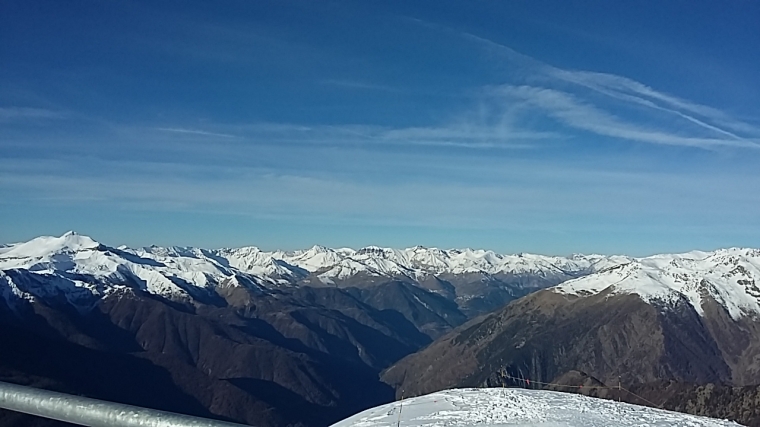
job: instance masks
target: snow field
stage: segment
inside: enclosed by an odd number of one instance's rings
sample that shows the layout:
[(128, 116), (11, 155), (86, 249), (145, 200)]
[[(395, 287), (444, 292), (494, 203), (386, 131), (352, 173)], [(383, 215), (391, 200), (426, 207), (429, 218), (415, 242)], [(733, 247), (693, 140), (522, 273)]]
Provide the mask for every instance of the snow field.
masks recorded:
[(721, 426), (739, 426), (733, 422), (684, 414), (574, 394), (536, 390), (492, 388), (488, 389), (454, 389), (399, 401), (369, 409), (337, 423), (333, 427), (443, 427), (479, 427), (518, 426), (567, 427), (647, 426), (651, 427), (680, 426), (684, 427)]

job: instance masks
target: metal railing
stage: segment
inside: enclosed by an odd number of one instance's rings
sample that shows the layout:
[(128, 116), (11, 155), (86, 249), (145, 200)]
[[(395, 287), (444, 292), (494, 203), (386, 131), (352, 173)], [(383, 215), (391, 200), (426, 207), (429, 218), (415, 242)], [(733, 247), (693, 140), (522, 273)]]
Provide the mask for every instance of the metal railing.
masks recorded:
[(243, 427), (243, 425), (133, 406), (55, 392), (8, 383), (0, 382), (0, 408), (90, 427)]

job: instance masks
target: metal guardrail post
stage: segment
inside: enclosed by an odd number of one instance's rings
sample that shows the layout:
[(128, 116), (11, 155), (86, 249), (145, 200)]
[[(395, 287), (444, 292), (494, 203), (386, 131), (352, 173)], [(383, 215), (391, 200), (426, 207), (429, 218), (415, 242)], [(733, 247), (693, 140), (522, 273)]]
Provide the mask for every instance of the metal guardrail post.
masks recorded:
[(0, 408), (90, 427), (243, 427), (243, 425), (133, 406), (55, 392), (8, 383), (0, 382)]

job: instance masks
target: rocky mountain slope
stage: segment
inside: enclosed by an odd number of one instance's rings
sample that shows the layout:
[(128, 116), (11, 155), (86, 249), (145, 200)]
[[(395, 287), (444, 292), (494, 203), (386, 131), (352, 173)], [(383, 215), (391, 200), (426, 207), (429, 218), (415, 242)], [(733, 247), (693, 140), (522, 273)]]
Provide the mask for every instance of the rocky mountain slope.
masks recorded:
[(0, 378), (28, 384), (39, 384), (71, 392), (135, 404), (246, 422), (261, 426), (302, 425), (325, 425), (359, 410), (392, 399), (393, 390), (378, 380), (379, 371), (466, 321), (468, 317), (532, 291), (624, 260), (599, 256), (563, 258), (528, 255), (504, 256), (485, 251), (412, 248), (404, 250), (366, 248), (362, 250), (315, 248), (293, 252), (266, 252), (253, 248), (213, 250), (175, 247), (113, 248), (72, 232), (59, 237), (41, 237), (27, 242), (0, 247), (0, 335), (4, 344), (0, 356)]
[[(491, 314), (472, 320), (419, 352), (405, 358), (384, 372), (383, 380), (411, 396), (453, 387), (487, 385), (525, 385), (525, 381), (558, 383), (571, 371), (580, 371), (598, 380), (601, 384), (616, 385), (619, 379), (630, 389), (664, 381), (695, 385), (754, 386), (760, 383), (760, 308), (758, 286), (760, 282), (760, 250), (734, 248), (708, 253), (698, 252), (635, 259), (524, 297)], [(742, 413), (733, 413), (734, 419), (742, 419)]]
[[(407, 322), (383, 314), (345, 295), (324, 296), (323, 300), (332, 300), (332, 307), (255, 296), (247, 306), (237, 307), (174, 303), (138, 293), (125, 292), (95, 303), (86, 313), (38, 301), (17, 303), (12, 309), (0, 308), (3, 350), (0, 354), (0, 376), (14, 377), (28, 384), (37, 377), (56, 383), (65, 391), (182, 412), (198, 408), (215, 417), (258, 425), (275, 426), (294, 424), (324, 425), (365, 407), (392, 397), (392, 391), (377, 381), (377, 369), (416, 349), (427, 338)], [(147, 401), (145, 390), (156, 391), (170, 389)], [(405, 335), (399, 333), (404, 327), (410, 332)], [(172, 402), (192, 402), (187, 405)]]

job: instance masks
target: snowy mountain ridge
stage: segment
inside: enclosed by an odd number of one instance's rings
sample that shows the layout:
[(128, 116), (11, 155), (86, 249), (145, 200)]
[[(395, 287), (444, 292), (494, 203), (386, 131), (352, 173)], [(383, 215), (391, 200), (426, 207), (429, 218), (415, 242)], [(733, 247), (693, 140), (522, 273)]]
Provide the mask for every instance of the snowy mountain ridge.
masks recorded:
[(675, 303), (679, 299), (686, 299), (700, 315), (704, 315), (703, 305), (705, 298), (710, 297), (726, 308), (734, 320), (746, 315), (760, 315), (760, 249), (731, 248), (708, 252), (696, 251), (684, 254), (660, 255), (632, 260), (587, 276), (567, 281), (552, 290), (566, 295), (585, 296), (594, 295), (607, 291), (610, 295), (619, 294), (636, 294), (647, 302)]
[(594, 271), (627, 261), (628, 257), (611, 257), (600, 255), (577, 255), (573, 258), (557, 257), (529, 254), (505, 255), (486, 250), (458, 249), (443, 250), (418, 246), (405, 249), (396, 249), (371, 246), (356, 250), (347, 248), (335, 249), (315, 246), (309, 249), (289, 252), (279, 251), (265, 252), (253, 247), (234, 249), (222, 249), (218, 253), (236, 261), (238, 266), (252, 265), (266, 258), (274, 258), (324, 277), (333, 278), (344, 278), (357, 273), (363, 272), (374, 275), (410, 274), (419, 275), (449, 273), (453, 274), (476, 273), (498, 274), (503, 273), (538, 273), (552, 271), (567, 273), (575, 273), (589, 270)]
[(515, 277), (526, 275), (557, 278), (564, 282), (553, 291), (577, 296), (593, 295), (607, 290), (612, 293), (635, 293), (646, 301), (674, 301), (685, 297), (700, 314), (703, 298), (709, 296), (726, 307), (734, 318), (749, 314), (760, 314), (760, 250), (735, 248), (706, 252), (697, 251), (681, 254), (667, 254), (641, 258), (623, 256), (577, 255), (563, 257), (528, 254), (505, 255), (486, 250), (425, 248), (420, 246), (404, 249), (395, 249), (372, 246), (356, 250), (347, 248), (335, 249), (319, 246), (297, 251), (263, 251), (254, 246), (231, 249), (207, 249), (183, 247), (112, 248), (87, 237), (70, 232), (58, 237), (42, 236), (29, 241), (0, 247), (0, 284), (4, 284), (2, 294), (7, 298), (42, 298), (62, 293), (71, 303), (104, 297), (118, 290), (135, 289), (177, 300), (191, 300), (212, 294), (217, 287), (242, 286), (260, 293), (282, 286), (297, 286), (303, 282), (312, 285), (334, 286), (336, 282), (362, 276), (404, 280), (414, 282), (430, 277), (449, 277), (475, 274), (475, 280), (496, 276)]
[(446, 250), (418, 247), (402, 249), (371, 247), (356, 250), (344, 248), (335, 250), (317, 245), (309, 249), (289, 252), (281, 251), (266, 252), (254, 247), (214, 250), (186, 247), (111, 248), (88, 237), (69, 232), (59, 237), (42, 236), (23, 243), (12, 244), (0, 249), (0, 270), (22, 269), (42, 274), (52, 274), (59, 272), (88, 275), (104, 279), (124, 279), (124, 274), (129, 273), (142, 280), (148, 291), (159, 294), (178, 292), (171, 280), (175, 278), (201, 288), (208, 288), (224, 279), (241, 274), (263, 285), (285, 284), (313, 273), (325, 283), (332, 283), (332, 279), (344, 279), (361, 273), (373, 276), (407, 277), (412, 279), (426, 275), (449, 273), (518, 274), (529, 273), (543, 275), (554, 273), (582, 274), (626, 261), (628, 257), (577, 256), (573, 258), (553, 257), (528, 254), (504, 255), (482, 250)]

